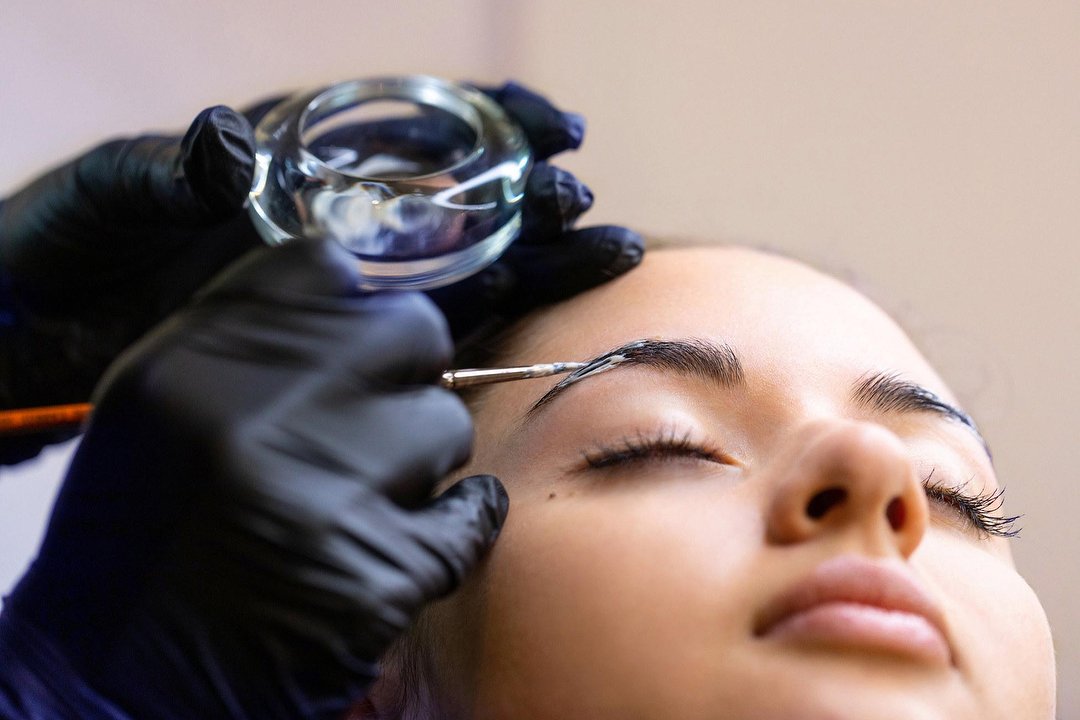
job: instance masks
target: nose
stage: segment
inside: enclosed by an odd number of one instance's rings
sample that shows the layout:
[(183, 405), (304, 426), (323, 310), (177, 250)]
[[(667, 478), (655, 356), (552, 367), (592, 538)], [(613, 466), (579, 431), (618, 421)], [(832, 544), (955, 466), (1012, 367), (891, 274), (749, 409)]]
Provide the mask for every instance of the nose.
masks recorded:
[(768, 474), (774, 474), (767, 503), (766, 529), (768, 541), (775, 544), (799, 543), (842, 533), (857, 535), (865, 550), (887, 554), (899, 552), (906, 559), (918, 547), (926, 530), (929, 514), (927, 500), (906, 448), (899, 438), (887, 429), (872, 423), (842, 420), (817, 423), (792, 437), (790, 446), (780, 453)]

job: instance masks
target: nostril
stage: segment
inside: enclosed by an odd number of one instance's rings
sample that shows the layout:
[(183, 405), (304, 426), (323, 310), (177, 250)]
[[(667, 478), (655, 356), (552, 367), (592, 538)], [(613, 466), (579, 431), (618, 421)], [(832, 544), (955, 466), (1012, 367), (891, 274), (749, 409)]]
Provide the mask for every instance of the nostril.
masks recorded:
[(893, 531), (898, 531), (904, 526), (906, 518), (906, 506), (899, 496), (890, 501), (886, 508), (886, 516)]
[(806, 512), (809, 517), (816, 520), (821, 518), (825, 515), (834, 507), (842, 504), (846, 501), (848, 493), (844, 488), (835, 487), (820, 491), (813, 496), (808, 503), (806, 508)]

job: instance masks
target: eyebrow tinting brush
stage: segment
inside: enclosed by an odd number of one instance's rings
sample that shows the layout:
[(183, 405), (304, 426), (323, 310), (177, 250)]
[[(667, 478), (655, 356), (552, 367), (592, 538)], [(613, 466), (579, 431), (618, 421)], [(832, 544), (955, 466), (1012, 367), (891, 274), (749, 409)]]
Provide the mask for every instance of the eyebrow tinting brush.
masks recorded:
[(586, 367), (589, 363), (581, 362), (558, 362), (508, 368), (447, 370), (442, 374), (440, 384), (444, 387), (450, 389), (456, 389), (522, 379), (539, 378), (574, 372)]
[[(19, 434), (78, 427), (85, 421), (93, 408), (88, 402), (66, 405), (13, 409), (0, 412), (0, 435)], [(585, 367), (590, 363), (578, 362), (556, 362), (506, 368), (472, 368), (443, 371), (440, 380), (440, 386), (454, 390), (490, 384), (524, 379), (539, 378), (574, 372)]]

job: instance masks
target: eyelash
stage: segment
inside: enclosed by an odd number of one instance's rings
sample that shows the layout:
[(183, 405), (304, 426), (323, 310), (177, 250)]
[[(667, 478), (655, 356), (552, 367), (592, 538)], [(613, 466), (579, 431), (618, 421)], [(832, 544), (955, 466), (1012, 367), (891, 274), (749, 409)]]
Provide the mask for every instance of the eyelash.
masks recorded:
[(640, 432), (632, 436), (624, 436), (614, 445), (596, 447), (583, 453), (584, 461), (590, 469), (602, 469), (635, 462), (680, 459), (696, 459), (725, 464), (734, 464), (732, 460), (724, 453), (703, 443), (693, 440), (690, 432), (679, 433), (674, 430), (664, 430), (657, 434), (650, 435)]
[[(582, 453), (586, 466), (591, 469), (605, 469), (637, 462), (695, 459), (724, 464), (737, 464), (722, 451), (693, 440), (690, 432), (680, 433), (673, 430), (665, 430), (652, 436), (639, 432), (632, 436), (625, 436), (614, 445), (596, 447)], [(928, 500), (944, 504), (962, 517), (967, 524), (985, 536), (1014, 537), (1020, 533), (1015, 525), (1021, 516), (1002, 516), (996, 515), (1002, 507), (1004, 488), (989, 494), (971, 495), (932, 479), (936, 469), (932, 469), (922, 483)]]
[(1021, 530), (1015, 525), (1021, 516), (998, 516), (1004, 500), (1004, 487), (988, 494), (971, 495), (932, 479), (936, 469), (931, 469), (929, 475), (923, 479), (923, 486), (929, 500), (936, 500), (947, 504), (977, 530), (986, 535), (1002, 537), (1016, 537)]

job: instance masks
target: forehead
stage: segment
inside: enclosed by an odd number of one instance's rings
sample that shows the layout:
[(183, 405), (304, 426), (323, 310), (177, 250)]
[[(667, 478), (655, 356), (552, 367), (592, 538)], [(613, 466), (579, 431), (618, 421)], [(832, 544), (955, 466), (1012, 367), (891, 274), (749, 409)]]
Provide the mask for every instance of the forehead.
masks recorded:
[[(543, 312), (529, 320), (503, 360), (507, 364), (586, 360), (635, 338), (702, 338), (730, 344), (740, 356), (748, 376), (795, 388), (806, 383), (847, 387), (863, 373), (886, 370), (898, 372), (950, 400), (948, 389), (899, 327), (884, 312), (852, 288), (797, 261), (748, 249), (727, 247), (665, 249), (648, 253), (641, 266), (623, 277)], [(492, 391), (511, 406), (537, 399), (552, 383), (509, 383)]]

